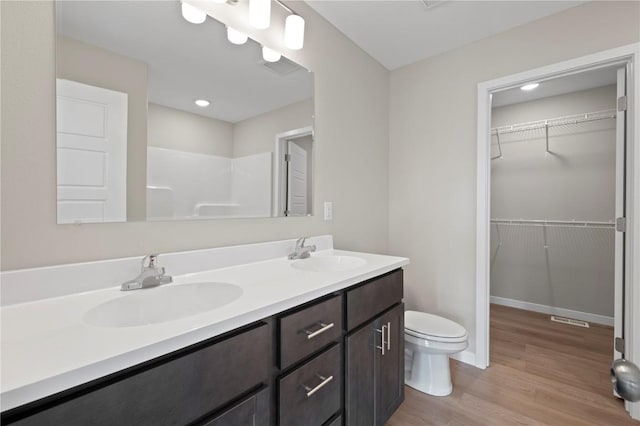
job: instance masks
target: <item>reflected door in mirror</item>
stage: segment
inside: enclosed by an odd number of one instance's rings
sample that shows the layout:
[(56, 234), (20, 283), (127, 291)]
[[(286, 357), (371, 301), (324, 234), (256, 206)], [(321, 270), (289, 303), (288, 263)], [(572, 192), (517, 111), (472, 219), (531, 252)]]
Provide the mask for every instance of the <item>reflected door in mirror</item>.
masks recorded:
[(58, 223), (107, 222), (126, 222), (127, 98), (127, 94), (62, 79), (57, 79), (57, 200)]

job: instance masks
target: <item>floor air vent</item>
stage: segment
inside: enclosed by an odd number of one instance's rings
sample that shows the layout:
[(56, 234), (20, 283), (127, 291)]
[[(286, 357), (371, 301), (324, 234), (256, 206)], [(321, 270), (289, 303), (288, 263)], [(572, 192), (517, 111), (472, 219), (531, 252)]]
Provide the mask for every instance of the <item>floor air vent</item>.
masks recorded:
[(553, 315), (550, 317), (551, 321), (552, 321), (566, 324), (585, 328), (589, 328), (589, 323), (585, 321), (579, 320), (563, 317)]

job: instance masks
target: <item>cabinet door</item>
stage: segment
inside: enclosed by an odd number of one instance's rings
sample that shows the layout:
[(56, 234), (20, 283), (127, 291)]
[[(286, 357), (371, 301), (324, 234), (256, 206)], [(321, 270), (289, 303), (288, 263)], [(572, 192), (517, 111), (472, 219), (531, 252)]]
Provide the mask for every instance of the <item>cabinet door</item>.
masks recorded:
[[(142, 371), (86, 393), (17, 421), (15, 426), (38, 426), (45, 425), (84, 426), (141, 425), (168, 426), (189, 424), (216, 410), (234, 398), (247, 392), (263, 383), (268, 383), (271, 344), (270, 339), (270, 327), (264, 324), (200, 348), (193, 348), (186, 354), (158, 365), (153, 365)], [(3, 424), (12, 423), (4, 419)]]
[(404, 305), (400, 304), (385, 313), (376, 321), (378, 328), (385, 331), (385, 345), (384, 356), (380, 350), (375, 352), (377, 360), (376, 377), (376, 425), (383, 425), (397, 409), (404, 399)]
[(375, 358), (376, 344), (380, 345), (380, 337), (375, 331), (376, 321), (372, 321), (358, 330), (347, 336), (345, 350), (345, 395), (345, 408), (346, 426), (371, 426), (375, 424), (375, 394), (374, 390), (375, 378)]
[(221, 414), (203, 424), (202, 426), (269, 426), (269, 406), (270, 400), (269, 387), (260, 391), (232, 407)]

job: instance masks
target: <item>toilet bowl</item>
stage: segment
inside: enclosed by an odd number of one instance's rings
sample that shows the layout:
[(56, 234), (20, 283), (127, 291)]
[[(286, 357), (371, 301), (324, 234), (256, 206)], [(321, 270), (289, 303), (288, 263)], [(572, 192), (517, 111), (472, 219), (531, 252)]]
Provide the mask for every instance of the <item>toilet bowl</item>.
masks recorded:
[(405, 311), (405, 384), (423, 393), (438, 396), (446, 396), (452, 392), (452, 386), (450, 374), (449, 355), (463, 351), (468, 345), (466, 329), (455, 322), (436, 315), (414, 311)]

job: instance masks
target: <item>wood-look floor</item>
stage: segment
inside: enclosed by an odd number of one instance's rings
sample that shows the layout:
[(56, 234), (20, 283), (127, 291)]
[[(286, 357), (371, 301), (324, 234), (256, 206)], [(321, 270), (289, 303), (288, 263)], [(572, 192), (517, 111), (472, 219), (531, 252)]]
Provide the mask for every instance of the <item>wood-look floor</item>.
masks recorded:
[(609, 370), (612, 354), (613, 329), (609, 327), (593, 325), (588, 329), (553, 322), (545, 315), (491, 304), (490, 368), (483, 370), (452, 360), (453, 393), (447, 397), (432, 397), (405, 386), (405, 401), (387, 424), (388, 426), (451, 425), (469, 426), (478, 425), (542, 425), (575, 426), (583, 425), (614, 426), (632, 425), (640, 426), (640, 422), (632, 420), (625, 411), (622, 402), (612, 395), (609, 377)]

